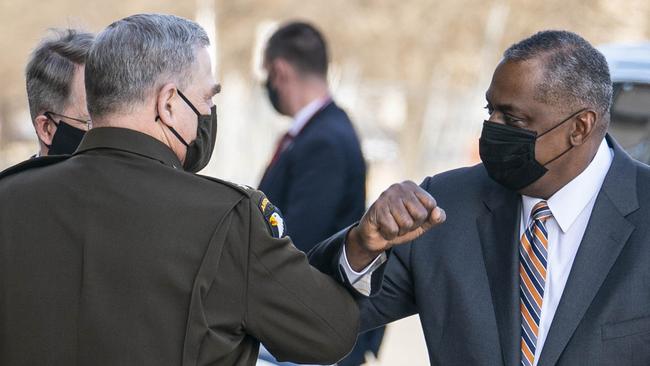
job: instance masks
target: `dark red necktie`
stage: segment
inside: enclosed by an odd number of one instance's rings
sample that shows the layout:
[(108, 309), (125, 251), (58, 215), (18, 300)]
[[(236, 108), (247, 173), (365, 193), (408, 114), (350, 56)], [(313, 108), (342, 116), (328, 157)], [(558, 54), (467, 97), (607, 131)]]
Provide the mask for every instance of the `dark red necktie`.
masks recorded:
[(279, 158), (281, 154), (290, 144), (294, 138), (292, 135), (287, 132), (282, 137), (278, 142), (275, 152), (269, 164), (269, 168), (275, 164)]

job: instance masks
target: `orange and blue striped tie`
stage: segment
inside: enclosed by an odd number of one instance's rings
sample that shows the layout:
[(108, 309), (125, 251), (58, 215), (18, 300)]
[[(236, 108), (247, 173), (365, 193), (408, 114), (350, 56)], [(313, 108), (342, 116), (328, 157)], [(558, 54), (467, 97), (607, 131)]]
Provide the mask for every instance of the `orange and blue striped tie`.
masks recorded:
[(543, 301), (545, 284), (547, 276), (547, 266), (548, 234), (544, 222), (553, 215), (546, 202), (542, 201), (535, 205), (531, 213), (532, 222), (527, 228), (520, 241), (519, 255), (520, 263), (519, 269), (520, 277), (520, 298), (521, 324), (521, 366), (533, 366), (536, 349), (538, 332)]

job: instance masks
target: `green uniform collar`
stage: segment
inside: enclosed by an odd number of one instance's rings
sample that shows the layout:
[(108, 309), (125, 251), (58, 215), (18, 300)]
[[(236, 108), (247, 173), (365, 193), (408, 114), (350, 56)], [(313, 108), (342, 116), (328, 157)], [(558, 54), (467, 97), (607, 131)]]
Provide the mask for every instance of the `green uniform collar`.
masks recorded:
[(146, 134), (133, 130), (125, 128), (107, 127), (99, 127), (91, 129), (87, 132), (74, 155), (80, 154), (86, 151), (97, 149), (113, 149), (125, 151), (147, 157), (159, 161), (164, 164), (178, 169), (182, 169), (182, 165), (178, 158), (170, 148), (154, 138)]

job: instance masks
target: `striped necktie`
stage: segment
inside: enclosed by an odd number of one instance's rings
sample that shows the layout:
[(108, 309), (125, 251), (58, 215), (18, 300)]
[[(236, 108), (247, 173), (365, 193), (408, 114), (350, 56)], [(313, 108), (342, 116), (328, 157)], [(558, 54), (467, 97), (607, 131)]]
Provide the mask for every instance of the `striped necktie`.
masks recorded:
[(546, 202), (542, 200), (534, 206), (531, 215), (532, 221), (520, 239), (519, 255), (520, 263), (519, 269), (520, 277), (520, 300), (521, 322), (521, 366), (533, 366), (536, 349), (538, 332), (543, 301), (545, 284), (547, 276), (547, 264), (548, 234), (544, 222), (553, 215)]

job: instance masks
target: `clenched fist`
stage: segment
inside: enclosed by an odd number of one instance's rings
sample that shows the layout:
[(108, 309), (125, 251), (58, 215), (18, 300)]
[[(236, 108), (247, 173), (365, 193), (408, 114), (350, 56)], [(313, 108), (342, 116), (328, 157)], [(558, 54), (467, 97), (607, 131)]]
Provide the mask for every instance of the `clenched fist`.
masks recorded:
[(409, 242), (418, 237), (431, 228), (444, 222), (446, 218), (444, 210), (438, 206), (434, 198), (427, 192), (411, 181), (407, 181), (398, 184), (394, 184), (381, 194), (361, 219), (360, 223), (349, 232), (346, 242), (346, 254), (351, 267), (358, 272), (369, 264), (380, 254), (393, 246)]

